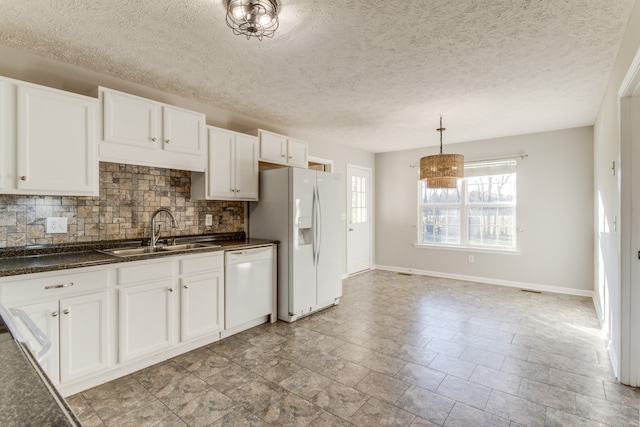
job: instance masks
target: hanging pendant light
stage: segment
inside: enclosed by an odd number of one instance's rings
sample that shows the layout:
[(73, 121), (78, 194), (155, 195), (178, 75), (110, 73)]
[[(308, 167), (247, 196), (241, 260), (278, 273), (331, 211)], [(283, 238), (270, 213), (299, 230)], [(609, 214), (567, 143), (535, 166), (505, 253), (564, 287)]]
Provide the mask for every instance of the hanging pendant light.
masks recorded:
[(443, 154), (442, 149), (443, 145), (442, 138), (442, 134), (445, 129), (442, 125), (442, 116), (440, 116), (440, 126), (437, 130), (440, 134), (440, 153), (435, 155), (425, 156), (420, 159), (420, 180), (427, 180), (427, 188), (456, 188), (458, 179), (464, 178), (464, 156), (459, 154)]
[(236, 35), (244, 35), (248, 39), (254, 37), (261, 41), (263, 37), (272, 38), (279, 25), (278, 16), (278, 4), (276, 0), (227, 0), (227, 9), (226, 22)]

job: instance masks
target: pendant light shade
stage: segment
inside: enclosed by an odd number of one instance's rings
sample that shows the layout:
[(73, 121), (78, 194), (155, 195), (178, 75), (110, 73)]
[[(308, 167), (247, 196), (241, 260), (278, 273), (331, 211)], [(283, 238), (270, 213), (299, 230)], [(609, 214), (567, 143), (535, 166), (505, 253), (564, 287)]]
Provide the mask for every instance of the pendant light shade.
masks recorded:
[(440, 128), (436, 130), (440, 133), (440, 153), (435, 155), (425, 156), (420, 159), (420, 180), (427, 180), (427, 188), (457, 188), (457, 179), (464, 178), (464, 156), (459, 154), (442, 154), (442, 132), (446, 129), (442, 127), (442, 117), (440, 117)]

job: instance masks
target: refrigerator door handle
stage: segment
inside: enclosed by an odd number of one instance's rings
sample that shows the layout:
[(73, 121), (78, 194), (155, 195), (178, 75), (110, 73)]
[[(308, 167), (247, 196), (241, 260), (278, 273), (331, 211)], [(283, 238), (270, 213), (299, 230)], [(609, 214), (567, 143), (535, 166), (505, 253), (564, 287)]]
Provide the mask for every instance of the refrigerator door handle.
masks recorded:
[(315, 186), (313, 190), (312, 205), (312, 245), (313, 265), (316, 266), (317, 253), (316, 246), (316, 231), (317, 227), (316, 208), (317, 203), (316, 196), (316, 191)]
[(321, 242), (322, 222), (322, 209), (320, 196), (318, 188), (316, 186), (317, 202), (317, 218), (316, 222), (317, 228), (317, 237), (316, 260), (316, 266), (319, 262), (319, 258), (321, 250), (321, 246), (322, 240)]

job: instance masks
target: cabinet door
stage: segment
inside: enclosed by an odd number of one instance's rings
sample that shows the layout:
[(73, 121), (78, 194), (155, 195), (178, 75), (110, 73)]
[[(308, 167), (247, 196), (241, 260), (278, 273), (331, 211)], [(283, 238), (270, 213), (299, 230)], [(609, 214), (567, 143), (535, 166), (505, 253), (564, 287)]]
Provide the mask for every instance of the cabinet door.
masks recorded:
[(211, 275), (186, 278), (181, 279), (181, 341), (185, 341), (222, 330), (224, 329), (224, 287), (222, 270), (219, 273)]
[(286, 137), (268, 132), (262, 131), (260, 133), (260, 159), (269, 162), (281, 163), (283, 164), (287, 162), (286, 153), (287, 148), (286, 145)]
[(308, 167), (308, 154), (307, 143), (305, 142), (293, 139), (287, 139), (287, 160), (289, 165), (294, 166), (306, 168)]
[[(17, 307), (26, 312), (38, 327), (47, 337), (51, 341), (52, 347), (49, 358), (41, 364), (43, 369), (53, 384), (56, 386), (60, 384), (59, 359), (59, 307), (57, 299), (56, 301), (48, 302), (20, 307)], [(30, 335), (26, 329), (20, 328), (26, 337)], [(42, 349), (38, 347), (33, 348), (35, 355)]]
[(9, 124), (14, 122), (14, 117), (15, 109), (11, 108), (10, 83), (0, 78), (0, 190), (11, 189), (15, 187), (15, 168), (14, 164), (15, 154), (15, 147), (12, 129)]
[(98, 164), (95, 149), (95, 114), (96, 100), (91, 98), (42, 87), (17, 85), (17, 160), (18, 190), (48, 194), (73, 195), (91, 195), (97, 192), (97, 172)]
[(107, 291), (98, 293), (64, 299), (60, 301), (60, 380), (62, 384), (108, 368), (108, 295)]
[(234, 186), (235, 184), (233, 177), (234, 173), (234, 166), (232, 162), (232, 157), (234, 141), (234, 137), (233, 133), (215, 129), (210, 129), (209, 134), (209, 142), (208, 165), (207, 171), (208, 179), (208, 191), (207, 198), (217, 199), (215, 198), (230, 199), (235, 198)]
[(245, 200), (258, 200), (259, 172), (257, 139), (254, 137), (237, 134), (235, 138), (235, 181), (236, 197)]
[(174, 341), (173, 336), (174, 321), (173, 302), (173, 287), (172, 280), (166, 280), (155, 283), (128, 287), (119, 289), (119, 358), (120, 364), (143, 356), (151, 355), (172, 345)]
[(204, 135), (205, 117), (203, 114), (171, 106), (163, 105), (162, 109), (163, 113), (163, 148), (168, 151), (190, 154), (200, 155), (204, 156)]
[(146, 99), (122, 93), (102, 90), (103, 112), (103, 141), (129, 145), (141, 148), (147, 148), (152, 150), (159, 146), (159, 104)]

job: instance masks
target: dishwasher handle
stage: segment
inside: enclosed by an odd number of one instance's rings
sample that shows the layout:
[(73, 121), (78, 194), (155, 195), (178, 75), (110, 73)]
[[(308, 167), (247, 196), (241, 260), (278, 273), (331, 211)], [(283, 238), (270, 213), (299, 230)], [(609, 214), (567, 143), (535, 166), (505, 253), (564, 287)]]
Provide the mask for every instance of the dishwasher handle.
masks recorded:
[(226, 265), (232, 265), (268, 259), (272, 258), (272, 245), (266, 245), (268, 246), (263, 246), (251, 248), (240, 250), (225, 252), (225, 259)]

